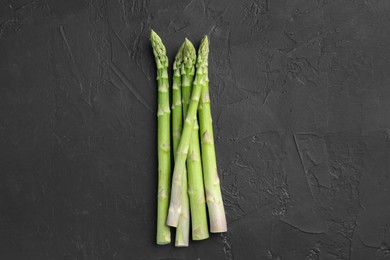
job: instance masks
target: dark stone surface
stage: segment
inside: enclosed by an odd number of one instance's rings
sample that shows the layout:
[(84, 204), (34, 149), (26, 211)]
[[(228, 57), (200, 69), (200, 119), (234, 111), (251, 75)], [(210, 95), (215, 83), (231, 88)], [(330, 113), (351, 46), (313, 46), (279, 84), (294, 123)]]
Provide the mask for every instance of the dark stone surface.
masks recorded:
[[(250, 259), (373, 260), (390, 259), (390, 193), (390, 2), (386, 0), (327, 0), (153, 1), (3, 0), (0, 7), (0, 259), (227, 259)], [(218, 163), (230, 232), (199, 242), (194, 242), (186, 249), (155, 245), (156, 185), (156, 71), (148, 38), (150, 28), (154, 28), (164, 40), (171, 60), (186, 36), (197, 45), (204, 34), (209, 34), (211, 42), (210, 67), (211, 91)]]

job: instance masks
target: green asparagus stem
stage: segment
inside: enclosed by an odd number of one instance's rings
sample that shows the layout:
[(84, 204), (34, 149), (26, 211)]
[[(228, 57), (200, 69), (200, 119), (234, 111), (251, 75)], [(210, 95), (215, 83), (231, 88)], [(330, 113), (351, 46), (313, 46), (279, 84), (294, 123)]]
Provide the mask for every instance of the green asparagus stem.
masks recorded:
[[(199, 138), (199, 127), (197, 117), (195, 116), (194, 121), (194, 125), (191, 136), (191, 140), (189, 146), (189, 151), (187, 159), (188, 185), (188, 192), (190, 200), (192, 231), (192, 240), (202, 240), (209, 237), (207, 219), (206, 207), (204, 190), (202, 168)], [(183, 113), (183, 117), (185, 117), (187, 113), (187, 109), (190, 102), (193, 79), (195, 73), (196, 51), (192, 43), (187, 38), (185, 41), (185, 47), (183, 53), (183, 57), (184, 61), (181, 69), (182, 79)]]
[(185, 120), (181, 137), (176, 155), (176, 159), (173, 173), (172, 188), (167, 223), (170, 226), (177, 227), (182, 205), (181, 201), (182, 187), (182, 182), (186, 167), (186, 159), (188, 154), (189, 146), (194, 125), (194, 119), (195, 119), (202, 88), (206, 83), (206, 78), (203, 71), (207, 70), (208, 60), (208, 54), (209, 50), (208, 45), (208, 39), (206, 35), (202, 40), (198, 53), (197, 68), (190, 102)]
[[(182, 114), (181, 82), (181, 75), (180, 71), (182, 66), (183, 59), (182, 55), (184, 46), (184, 43), (180, 48), (175, 58), (173, 66), (173, 78), (172, 97), (173, 101), (172, 108), (172, 122), (173, 144), (173, 150), (174, 158), (176, 158), (176, 153), (179, 143), (182, 130), (182, 123), (183, 119)], [(182, 208), (180, 217), (176, 232), (175, 246), (180, 247), (184, 247), (188, 246), (189, 242), (189, 206), (187, 190), (187, 183), (186, 172), (183, 176), (182, 193)]]
[(173, 148), (173, 152), (174, 158), (178, 147), (182, 130), (182, 124), (183, 120), (182, 115), (182, 95), (181, 86), (182, 88), (181, 80), (181, 76), (180, 72), (182, 65), (182, 52), (184, 45), (184, 43), (177, 52), (173, 66), (173, 74), (172, 97), (172, 130)]
[(198, 110), (201, 138), (201, 146), (203, 166), (204, 180), (206, 192), (206, 199), (208, 208), (210, 224), (210, 232), (214, 233), (225, 232), (227, 231), (227, 227), (225, 214), (220, 185), (220, 181), (218, 176), (213, 132), (211, 110), (210, 104), (208, 72), (206, 68), (204, 72), (206, 79), (206, 83), (203, 87)]
[(166, 55), (166, 50), (160, 37), (151, 29), (151, 35), (150, 37), (157, 67), (158, 100), (158, 109), (157, 113), (158, 121), (158, 196), (157, 219), (157, 232), (156, 241), (158, 245), (169, 244), (171, 240), (170, 228), (166, 224), (168, 209), (168, 201), (170, 190), (171, 157), (170, 156), (170, 114), (169, 99), (168, 66), (168, 59)]

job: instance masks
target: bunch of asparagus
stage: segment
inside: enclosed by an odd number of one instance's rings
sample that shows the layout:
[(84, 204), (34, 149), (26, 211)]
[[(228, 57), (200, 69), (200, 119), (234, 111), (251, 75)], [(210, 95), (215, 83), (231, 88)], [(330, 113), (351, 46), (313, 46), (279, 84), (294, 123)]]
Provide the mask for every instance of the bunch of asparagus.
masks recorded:
[[(170, 226), (176, 228), (175, 246), (182, 247), (188, 246), (189, 240), (191, 218), (192, 240), (199, 240), (207, 239), (209, 235), (208, 223), (212, 233), (227, 232), (227, 227), (216, 162), (209, 92), (208, 65), (209, 44), (207, 36), (204, 36), (199, 47), (197, 56), (193, 43), (186, 39), (178, 51), (173, 64), (172, 103), (172, 116), (171, 118), (169, 83), (168, 78), (168, 60), (165, 47), (160, 37), (152, 30), (150, 36), (157, 67), (158, 103), (158, 199), (157, 222), (157, 245), (167, 244), (171, 242)], [(174, 164), (172, 178), (171, 175), (171, 140), (172, 138)], [(206, 202), (208, 211), (209, 224), (207, 220)]]

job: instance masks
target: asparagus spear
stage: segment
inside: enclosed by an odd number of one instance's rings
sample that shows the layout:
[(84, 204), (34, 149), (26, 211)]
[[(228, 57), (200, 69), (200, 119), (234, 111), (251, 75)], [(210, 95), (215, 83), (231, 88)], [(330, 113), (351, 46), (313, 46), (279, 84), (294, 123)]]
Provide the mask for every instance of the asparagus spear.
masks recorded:
[(182, 113), (183, 108), (182, 103), (182, 92), (181, 87), (182, 87), (180, 70), (182, 66), (182, 60), (183, 62), (182, 56), (184, 45), (184, 43), (177, 52), (173, 66), (173, 74), (172, 97), (172, 131), (173, 151), (174, 159), (176, 154), (179, 143), (182, 130), (182, 124), (183, 120)]
[[(173, 148), (173, 152), (175, 160), (176, 158), (176, 153), (179, 143), (182, 130), (182, 122), (183, 120), (182, 113), (181, 76), (180, 71), (182, 66), (183, 58), (183, 53), (184, 43), (180, 48), (175, 58), (173, 66), (173, 76), (172, 97), (173, 101), (172, 108), (172, 126)], [(183, 247), (188, 246), (189, 240), (189, 206), (187, 190), (187, 183), (186, 172), (183, 176), (182, 191), (182, 208), (180, 217), (176, 232), (175, 246), (179, 247)]]
[(210, 224), (210, 232), (215, 233), (227, 231), (226, 219), (220, 186), (220, 181), (218, 176), (215, 151), (211, 112), (209, 90), (209, 83), (207, 67), (204, 72), (206, 80), (206, 83), (203, 87), (198, 109), (198, 113), (200, 126), (201, 140), (201, 148), (203, 163), (204, 180), (206, 193), (206, 199), (208, 208)]
[(170, 154), (170, 114), (169, 99), (168, 66), (168, 59), (166, 55), (166, 50), (160, 37), (152, 30), (150, 37), (157, 67), (158, 100), (158, 109), (157, 113), (158, 121), (158, 193), (157, 220), (157, 231), (156, 242), (160, 245), (171, 243), (171, 235), (169, 226), (166, 225), (166, 221), (168, 210), (168, 201), (170, 190), (171, 157)]
[[(207, 219), (205, 199), (203, 180), (199, 138), (199, 127), (197, 117), (195, 116), (194, 121), (194, 125), (191, 136), (191, 140), (189, 146), (189, 151), (187, 159), (188, 185), (188, 192), (190, 200), (192, 231), (192, 240), (201, 240), (209, 237)], [(181, 72), (182, 76), (183, 115), (184, 118), (186, 114), (188, 106), (190, 102), (193, 79), (195, 73), (196, 51), (192, 43), (187, 38), (184, 43), (185, 45), (183, 52), (183, 63)]]
[(189, 148), (190, 141), (193, 128), (202, 88), (206, 83), (206, 77), (203, 73), (207, 70), (208, 60), (208, 54), (209, 50), (208, 45), (208, 39), (206, 35), (202, 40), (198, 53), (198, 57), (196, 67), (197, 67), (195, 79), (193, 83), (193, 88), (191, 98), (186, 117), (185, 118), (182, 134), (176, 155), (176, 159), (173, 173), (172, 188), (167, 223), (170, 226), (177, 227), (178, 221), (182, 206), (181, 200), (182, 182), (186, 167), (186, 160)]

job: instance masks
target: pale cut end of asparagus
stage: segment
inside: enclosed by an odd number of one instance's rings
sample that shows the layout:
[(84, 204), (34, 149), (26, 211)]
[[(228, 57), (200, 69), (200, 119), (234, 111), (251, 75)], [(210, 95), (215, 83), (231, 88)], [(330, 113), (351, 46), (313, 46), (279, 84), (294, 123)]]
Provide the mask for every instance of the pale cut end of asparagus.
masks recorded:
[[(169, 226), (173, 227), (177, 227), (178, 225), (182, 205), (181, 204), (181, 200), (179, 203), (175, 203), (173, 206), (172, 202), (170, 203), (167, 220), (166, 223)], [(180, 185), (181, 187), (181, 184)]]
[(171, 243), (171, 238), (169, 233), (169, 235), (165, 234), (165, 236), (159, 239), (157, 239), (157, 245), (166, 245)]
[(175, 246), (178, 247), (187, 247), (189, 244), (190, 218), (189, 213), (190, 215), (189, 201), (187, 193), (188, 186), (187, 185), (187, 176), (186, 172), (183, 176), (182, 185), (182, 206), (178, 224), (176, 231)]
[[(214, 217), (209, 219), (210, 221), (210, 232), (213, 233), (217, 233), (226, 232), (227, 230), (227, 226), (224, 208), (222, 200), (218, 201), (218, 200), (213, 199), (213, 195), (211, 195), (209, 191), (206, 188), (206, 194), (208, 206), (209, 214)], [(218, 181), (218, 189), (219, 187), (219, 179)]]

